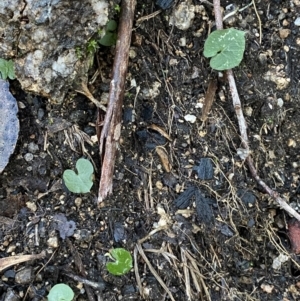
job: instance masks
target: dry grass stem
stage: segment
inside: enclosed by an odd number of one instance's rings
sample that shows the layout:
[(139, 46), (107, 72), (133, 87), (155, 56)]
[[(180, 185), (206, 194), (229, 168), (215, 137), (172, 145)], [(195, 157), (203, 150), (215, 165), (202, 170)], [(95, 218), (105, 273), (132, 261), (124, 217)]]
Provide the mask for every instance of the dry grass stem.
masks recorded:
[(136, 246), (136, 248), (143, 259), (147, 265), (149, 269), (153, 275), (160, 284), (164, 289), (167, 293), (172, 301), (176, 301), (175, 300), (171, 292), (168, 288), (167, 286), (158, 274), (154, 268), (151, 264), (144, 252), (142, 247), (140, 243), (137, 243)]

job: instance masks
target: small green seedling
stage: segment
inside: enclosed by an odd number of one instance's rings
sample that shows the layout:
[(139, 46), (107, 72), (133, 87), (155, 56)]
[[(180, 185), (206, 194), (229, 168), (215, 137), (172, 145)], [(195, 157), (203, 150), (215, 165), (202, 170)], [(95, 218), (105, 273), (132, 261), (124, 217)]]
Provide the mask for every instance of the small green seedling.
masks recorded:
[(88, 42), (87, 47), (87, 53), (90, 54), (95, 54), (96, 52), (99, 47), (97, 41), (94, 39), (92, 39)]
[(112, 20), (111, 20), (107, 23), (106, 28), (106, 32), (104, 36), (99, 40), (99, 43), (104, 46), (111, 46), (116, 44), (117, 38), (117, 32), (116, 34), (117, 25), (116, 21)]
[(114, 6), (114, 10), (118, 13), (120, 13), (121, 9), (120, 5), (117, 4)]
[(108, 262), (106, 265), (108, 272), (112, 274), (117, 276), (121, 276), (129, 272), (133, 265), (132, 264), (132, 257), (129, 251), (128, 251), (123, 248), (117, 248), (110, 250), (110, 254), (106, 254), (115, 262)]
[(72, 170), (65, 170), (63, 174), (63, 179), (66, 186), (71, 192), (76, 193), (85, 193), (90, 192), (91, 188), (93, 185), (93, 174), (94, 170), (93, 166), (89, 160), (81, 158), (76, 163), (77, 174)]
[(74, 296), (74, 292), (73, 291), (68, 285), (61, 283), (59, 284), (57, 284), (52, 287), (47, 297), (48, 297), (48, 301), (69, 301), (73, 300)]
[(242, 60), (245, 48), (245, 32), (231, 28), (230, 29), (218, 30), (215, 31), (210, 34), (205, 42), (204, 47), (204, 57), (211, 58), (210, 63), (211, 68), (220, 71), (231, 69), (239, 65)]
[(0, 78), (4, 80), (6, 80), (8, 78), (13, 79), (11, 80), (15, 79), (14, 66), (14, 64), (12, 60), (8, 60), (8, 61), (4, 59), (0, 58)]

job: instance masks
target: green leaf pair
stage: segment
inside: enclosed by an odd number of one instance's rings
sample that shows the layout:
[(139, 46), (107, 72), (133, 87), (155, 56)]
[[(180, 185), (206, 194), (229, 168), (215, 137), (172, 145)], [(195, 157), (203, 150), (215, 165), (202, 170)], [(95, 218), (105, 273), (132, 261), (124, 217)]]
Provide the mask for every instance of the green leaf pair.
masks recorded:
[(204, 57), (211, 58), (210, 63), (211, 68), (220, 71), (231, 69), (239, 65), (242, 60), (245, 48), (245, 32), (231, 28), (230, 29), (218, 30), (215, 31), (210, 34), (205, 42), (204, 47)]
[(111, 20), (107, 23), (106, 28), (106, 32), (104, 36), (99, 40), (99, 43), (104, 46), (111, 46), (116, 44), (117, 38), (117, 32), (116, 34), (117, 25), (116, 21), (112, 20)]

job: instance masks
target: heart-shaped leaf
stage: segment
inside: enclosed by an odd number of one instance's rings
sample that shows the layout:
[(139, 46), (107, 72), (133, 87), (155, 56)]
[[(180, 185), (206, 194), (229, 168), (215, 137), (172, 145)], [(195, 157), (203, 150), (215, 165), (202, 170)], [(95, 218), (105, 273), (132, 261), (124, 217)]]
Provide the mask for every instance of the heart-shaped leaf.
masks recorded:
[(93, 173), (94, 171), (93, 166), (89, 160), (81, 158), (77, 161), (76, 166), (76, 167), (78, 174), (77, 174), (72, 170), (65, 170), (63, 174), (63, 179), (66, 186), (71, 192), (76, 193), (85, 193), (90, 192), (90, 190), (93, 184)]
[(230, 69), (235, 67), (239, 65), (243, 57), (244, 52), (245, 48), (245, 32), (231, 28), (230, 29), (218, 30), (215, 31), (210, 34), (205, 42), (204, 47), (204, 56), (208, 58), (213, 57), (210, 61), (210, 65), (213, 69), (221, 71)]
[(48, 301), (69, 301), (73, 300), (74, 296), (74, 293), (72, 289), (67, 285), (63, 283), (59, 283), (61, 284), (57, 284), (52, 287), (47, 297), (48, 297)]
[(116, 261), (114, 262), (109, 262), (105, 265), (107, 269), (111, 274), (119, 276), (126, 274), (132, 267), (132, 257), (130, 253), (131, 252), (129, 252), (123, 248), (118, 248), (110, 250), (110, 254), (113, 259)]

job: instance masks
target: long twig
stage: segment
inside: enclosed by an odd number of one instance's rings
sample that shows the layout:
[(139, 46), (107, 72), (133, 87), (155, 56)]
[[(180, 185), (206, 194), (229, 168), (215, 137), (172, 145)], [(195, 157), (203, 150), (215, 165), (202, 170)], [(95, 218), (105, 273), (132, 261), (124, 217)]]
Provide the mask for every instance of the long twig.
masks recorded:
[[(232, 97), (233, 103), (237, 118), (242, 142), (241, 144), (243, 148), (243, 156), (247, 163), (252, 176), (263, 189), (267, 193), (279, 204), (281, 208), (300, 221), (300, 214), (296, 212), (293, 208), (288, 205), (285, 199), (281, 198), (277, 192), (273, 190), (259, 177), (256, 169), (254, 166), (252, 158), (250, 154), (249, 147), (246, 122), (243, 114), (242, 107), (232, 70), (227, 70), (227, 76)], [(217, 30), (223, 29), (222, 16), (220, 6), (220, 0), (213, 0), (216, 24)]]
[(131, 36), (136, 0), (123, 0), (121, 6), (121, 13), (119, 21), (118, 39), (116, 45), (116, 50), (114, 62), (112, 79), (110, 85), (109, 100), (107, 109), (99, 142), (100, 159), (102, 160), (102, 165), (98, 196), (98, 205), (112, 192), (112, 183), (116, 153), (119, 141), (121, 129), (121, 120), (124, 91), (125, 81), (128, 63), (128, 59)]

